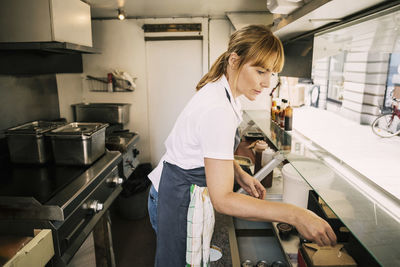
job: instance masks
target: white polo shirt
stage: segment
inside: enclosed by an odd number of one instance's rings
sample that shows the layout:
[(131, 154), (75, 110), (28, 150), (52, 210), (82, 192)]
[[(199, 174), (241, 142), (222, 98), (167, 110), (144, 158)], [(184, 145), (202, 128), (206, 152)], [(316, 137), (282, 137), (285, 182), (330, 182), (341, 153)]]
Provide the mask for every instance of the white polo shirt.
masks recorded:
[[(233, 98), (232, 93), (225, 75), (223, 75), (220, 79), (215, 82), (206, 84), (203, 88), (194, 95), (178, 117), (173, 128), (165, 142), (166, 152), (155, 169), (148, 175), (154, 186), (157, 192), (163, 166), (163, 160), (175, 165), (183, 169), (191, 169), (200, 167), (204, 167), (204, 157), (210, 158), (230, 160), (234, 160), (234, 143), (236, 130), (242, 119), (240, 101)], [(228, 100), (227, 91), (231, 101)]]

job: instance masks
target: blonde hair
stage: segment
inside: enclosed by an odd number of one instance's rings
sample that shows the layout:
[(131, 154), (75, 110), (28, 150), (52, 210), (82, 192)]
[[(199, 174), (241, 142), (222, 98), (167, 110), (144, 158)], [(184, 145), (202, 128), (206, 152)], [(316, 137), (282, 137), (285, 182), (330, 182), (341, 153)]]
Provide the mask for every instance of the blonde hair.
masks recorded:
[(279, 72), (282, 70), (284, 62), (284, 56), (283, 47), (281, 41), (270, 31), (269, 27), (262, 25), (250, 25), (235, 32), (231, 35), (227, 51), (222, 54), (214, 63), (207, 74), (200, 80), (195, 89), (200, 90), (205, 85), (210, 82), (213, 82), (219, 79), (226, 71), (230, 54), (234, 52), (240, 57), (238, 67), (239, 69), (238, 74), (245, 63), (252, 62), (253, 66), (261, 67), (272, 71), (273, 72)]

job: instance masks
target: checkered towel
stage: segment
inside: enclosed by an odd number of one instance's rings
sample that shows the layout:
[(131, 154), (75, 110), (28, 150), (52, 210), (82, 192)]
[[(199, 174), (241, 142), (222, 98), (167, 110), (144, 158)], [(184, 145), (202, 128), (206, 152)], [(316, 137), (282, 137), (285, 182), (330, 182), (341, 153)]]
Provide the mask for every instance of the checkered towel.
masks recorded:
[(207, 187), (200, 187), (196, 185), (192, 185), (190, 189), (191, 193), (191, 198), (188, 210), (187, 221), (187, 242), (186, 257), (187, 267), (206, 267), (210, 266), (210, 244), (214, 228), (215, 219), (213, 207), (209, 196)]

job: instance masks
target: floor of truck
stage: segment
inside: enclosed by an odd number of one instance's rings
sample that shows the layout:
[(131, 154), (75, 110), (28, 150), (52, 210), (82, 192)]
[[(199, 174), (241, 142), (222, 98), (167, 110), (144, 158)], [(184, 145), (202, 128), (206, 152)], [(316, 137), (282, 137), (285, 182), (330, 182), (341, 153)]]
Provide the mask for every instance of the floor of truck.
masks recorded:
[(150, 267), (154, 266), (154, 262), (156, 246), (156, 236), (151, 226), (148, 215), (144, 218), (136, 220), (127, 220), (120, 217), (117, 212), (111, 212), (113, 242), (116, 264), (117, 267), (126, 267), (139, 266)]

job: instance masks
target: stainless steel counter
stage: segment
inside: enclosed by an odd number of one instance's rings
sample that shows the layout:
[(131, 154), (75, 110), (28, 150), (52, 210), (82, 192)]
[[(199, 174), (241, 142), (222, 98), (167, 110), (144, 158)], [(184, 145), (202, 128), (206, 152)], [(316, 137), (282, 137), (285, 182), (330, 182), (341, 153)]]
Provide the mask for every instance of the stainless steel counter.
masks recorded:
[(296, 169), (298, 169), (299, 162), (310, 159), (317, 160), (331, 169), (333, 174), (329, 178), (323, 179), (319, 177), (306, 176), (299, 172), (304, 179), (327, 204), (357, 239), (377, 261), (381, 266), (400, 266), (400, 248), (397, 244), (400, 239), (400, 215), (398, 211), (400, 207), (400, 202), (377, 188), (358, 173), (348, 167), (341, 164), (340, 160), (331, 155), (313, 142), (295, 131), (285, 132), (270, 120), (269, 114), (265, 111), (244, 111), (244, 121), (254, 121), (256, 125)]

